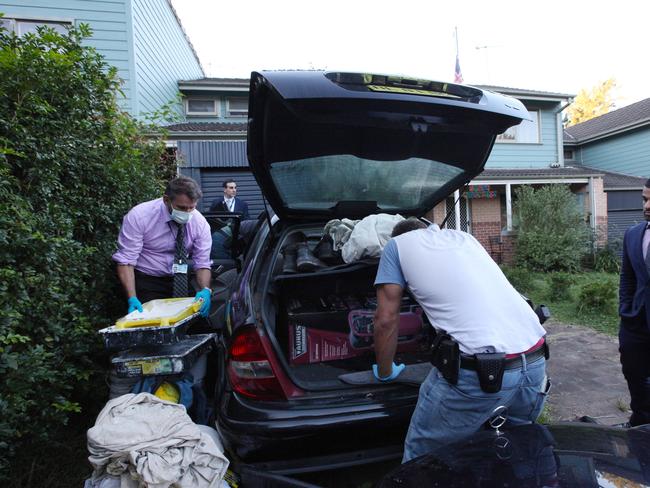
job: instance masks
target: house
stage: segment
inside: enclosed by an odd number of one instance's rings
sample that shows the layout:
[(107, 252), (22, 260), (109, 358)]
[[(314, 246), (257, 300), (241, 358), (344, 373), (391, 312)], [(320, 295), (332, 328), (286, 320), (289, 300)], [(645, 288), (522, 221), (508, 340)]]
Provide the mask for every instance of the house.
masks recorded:
[(167, 106), (181, 117), (185, 114), (178, 97), (178, 79), (203, 78), (203, 70), (196, 54), (169, 0), (39, 0), (4, 2), (0, 0), (0, 10), (4, 15), (2, 26), (19, 34), (34, 32), (39, 25), (45, 25), (63, 32), (67, 26), (87, 23), (93, 31), (91, 38), (85, 40), (85, 44), (93, 47), (105, 58), (106, 62), (118, 69), (118, 75), (123, 81), (122, 89), (123, 95), (119, 95), (120, 106), (134, 117), (142, 118)]
[[(567, 94), (489, 86), (481, 88), (499, 92), (520, 99), (529, 111), (532, 119), (512, 128), (498, 137), (484, 172), (473, 181), (460, 198), (458, 191), (428, 213), (429, 220), (440, 223), (449, 215), (444, 224), (448, 227), (462, 229), (475, 235), (498, 262), (509, 262), (512, 258), (516, 214), (513, 210), (516, 189), (522, 185), (568, 184), (585, 210), (585, 214), (594, 230), (606, 225), (607, 215), (602, 173), (598, 170), (569, 165), (564, 158), (561, 113), (571, 101), (572, 95)], [(201, 183), (205, 197), (200, 207), (205, 211), (212, 200), (222, 194), (221, 183), (226, 178), (233, 178), (238, 182), (238, 195), (248, 201), (251, 208), (251, 216), (264, 209), (261, 193), (249, 169), (246, 154), (246, 104), (249, 79), (204, 78), (179, 82), (179, 89), (183, 96), (186, 118), (184, 122), (168, 126), (170, 143), (177, 146), (182, 172), (191, 176)]]
[(607, 210), (608, 221), (607, 232), (609, 242), (616, 245), (621, 241), (625, 230), (630, 226), (643, 220), (642, 205), (640, 191), (646, 181), (650, 176), (650, 98), (638, 102), (570, 127), (564, 129), (564, 150), (567, 160), (577, 168), (590, 169), (602, 173), (608, 205)]

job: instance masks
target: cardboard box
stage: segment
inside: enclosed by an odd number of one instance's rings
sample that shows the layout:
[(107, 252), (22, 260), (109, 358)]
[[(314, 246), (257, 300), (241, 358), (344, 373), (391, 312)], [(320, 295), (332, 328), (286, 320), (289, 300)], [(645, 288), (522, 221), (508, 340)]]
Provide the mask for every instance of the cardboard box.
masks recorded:
[[(349, 311), (347, 323), (341, 324), (348, 329), (344, 332), (319, 329), (307, 326), (299, 322), (289, 322), (289, 359), (291, 364), (296, 365), (316, 363), (350, 358), (366, 354), (373, 349), (373, 321), (374, 311), (365, 309)], [(418, 343), (423, 335), (421, 309), (400, 313), (400, 325), (397, 352), (414, 351), (418, 349)]]

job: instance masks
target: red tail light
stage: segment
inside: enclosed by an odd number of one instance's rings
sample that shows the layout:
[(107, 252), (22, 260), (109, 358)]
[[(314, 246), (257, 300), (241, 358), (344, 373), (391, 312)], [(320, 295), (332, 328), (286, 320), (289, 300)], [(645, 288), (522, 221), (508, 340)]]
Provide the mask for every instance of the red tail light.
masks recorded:
[(228, 372), (231, 384), (235, 391), (247, 397), (262, 400), (270, 400), (287, 399), (280, 382), (276, 376), (256, 329), (252, 327), (246, 327), (237, 332), (231, 343), (228, 364)]

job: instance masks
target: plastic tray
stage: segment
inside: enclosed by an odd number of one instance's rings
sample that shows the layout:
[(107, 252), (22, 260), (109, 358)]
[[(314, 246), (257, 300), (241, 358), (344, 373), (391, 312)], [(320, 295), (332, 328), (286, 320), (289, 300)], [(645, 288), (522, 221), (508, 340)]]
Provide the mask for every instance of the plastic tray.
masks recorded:
[(152, 326), (170, 326), (198, 312), (201, 306), (201, 302), (191, 297), (186, 297), (182, 298), (172, 298), (151, 300), (142, 304), (143, 312), (134, 311), (119, 319), (115, 324), (115, 329), (122, 329)]
[(197, 312), (171, 325), (165, 326), (154, 326), (136, 327), (121, 329), (111, 326), (98, 331), (103, 336), (105, 348), (110, 351), (123, 350), (141, 346), (153, 346), (177, 343), (186, 337), (186, 331), (188, 327), (200, 314)]
[(178, 343), (152, 347), (135, 348), (121, 353), (113, 357), (111, 361), (115, 374), (119, 377), (135, 377), (179, 374), (189, 370), (198, 358), (213, 347), (215, 334), (198, 334), (187, 337)]

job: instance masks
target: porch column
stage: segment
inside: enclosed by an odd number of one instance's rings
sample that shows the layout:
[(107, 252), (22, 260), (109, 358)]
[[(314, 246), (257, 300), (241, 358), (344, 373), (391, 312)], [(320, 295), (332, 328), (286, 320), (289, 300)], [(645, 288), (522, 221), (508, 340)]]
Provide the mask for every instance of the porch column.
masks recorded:
[(454, 193), (454, 199), (455, 205), (454, 209), (455, 221), (455, 226), (456, 230), (461, 230), (460, 213), (460, 194), (459, 190), (455, 190)]
[(596, 228), (596, 199), (594, 193), (594, 178), (589, 176), (588, 189), (589, 194), (590, 214), (590, 226), (595, 232)]
[(512, 231), (512, 205), (511, 184), (506, 182), (506, 223), (507, 223), (506, 227), (507, 231)]

